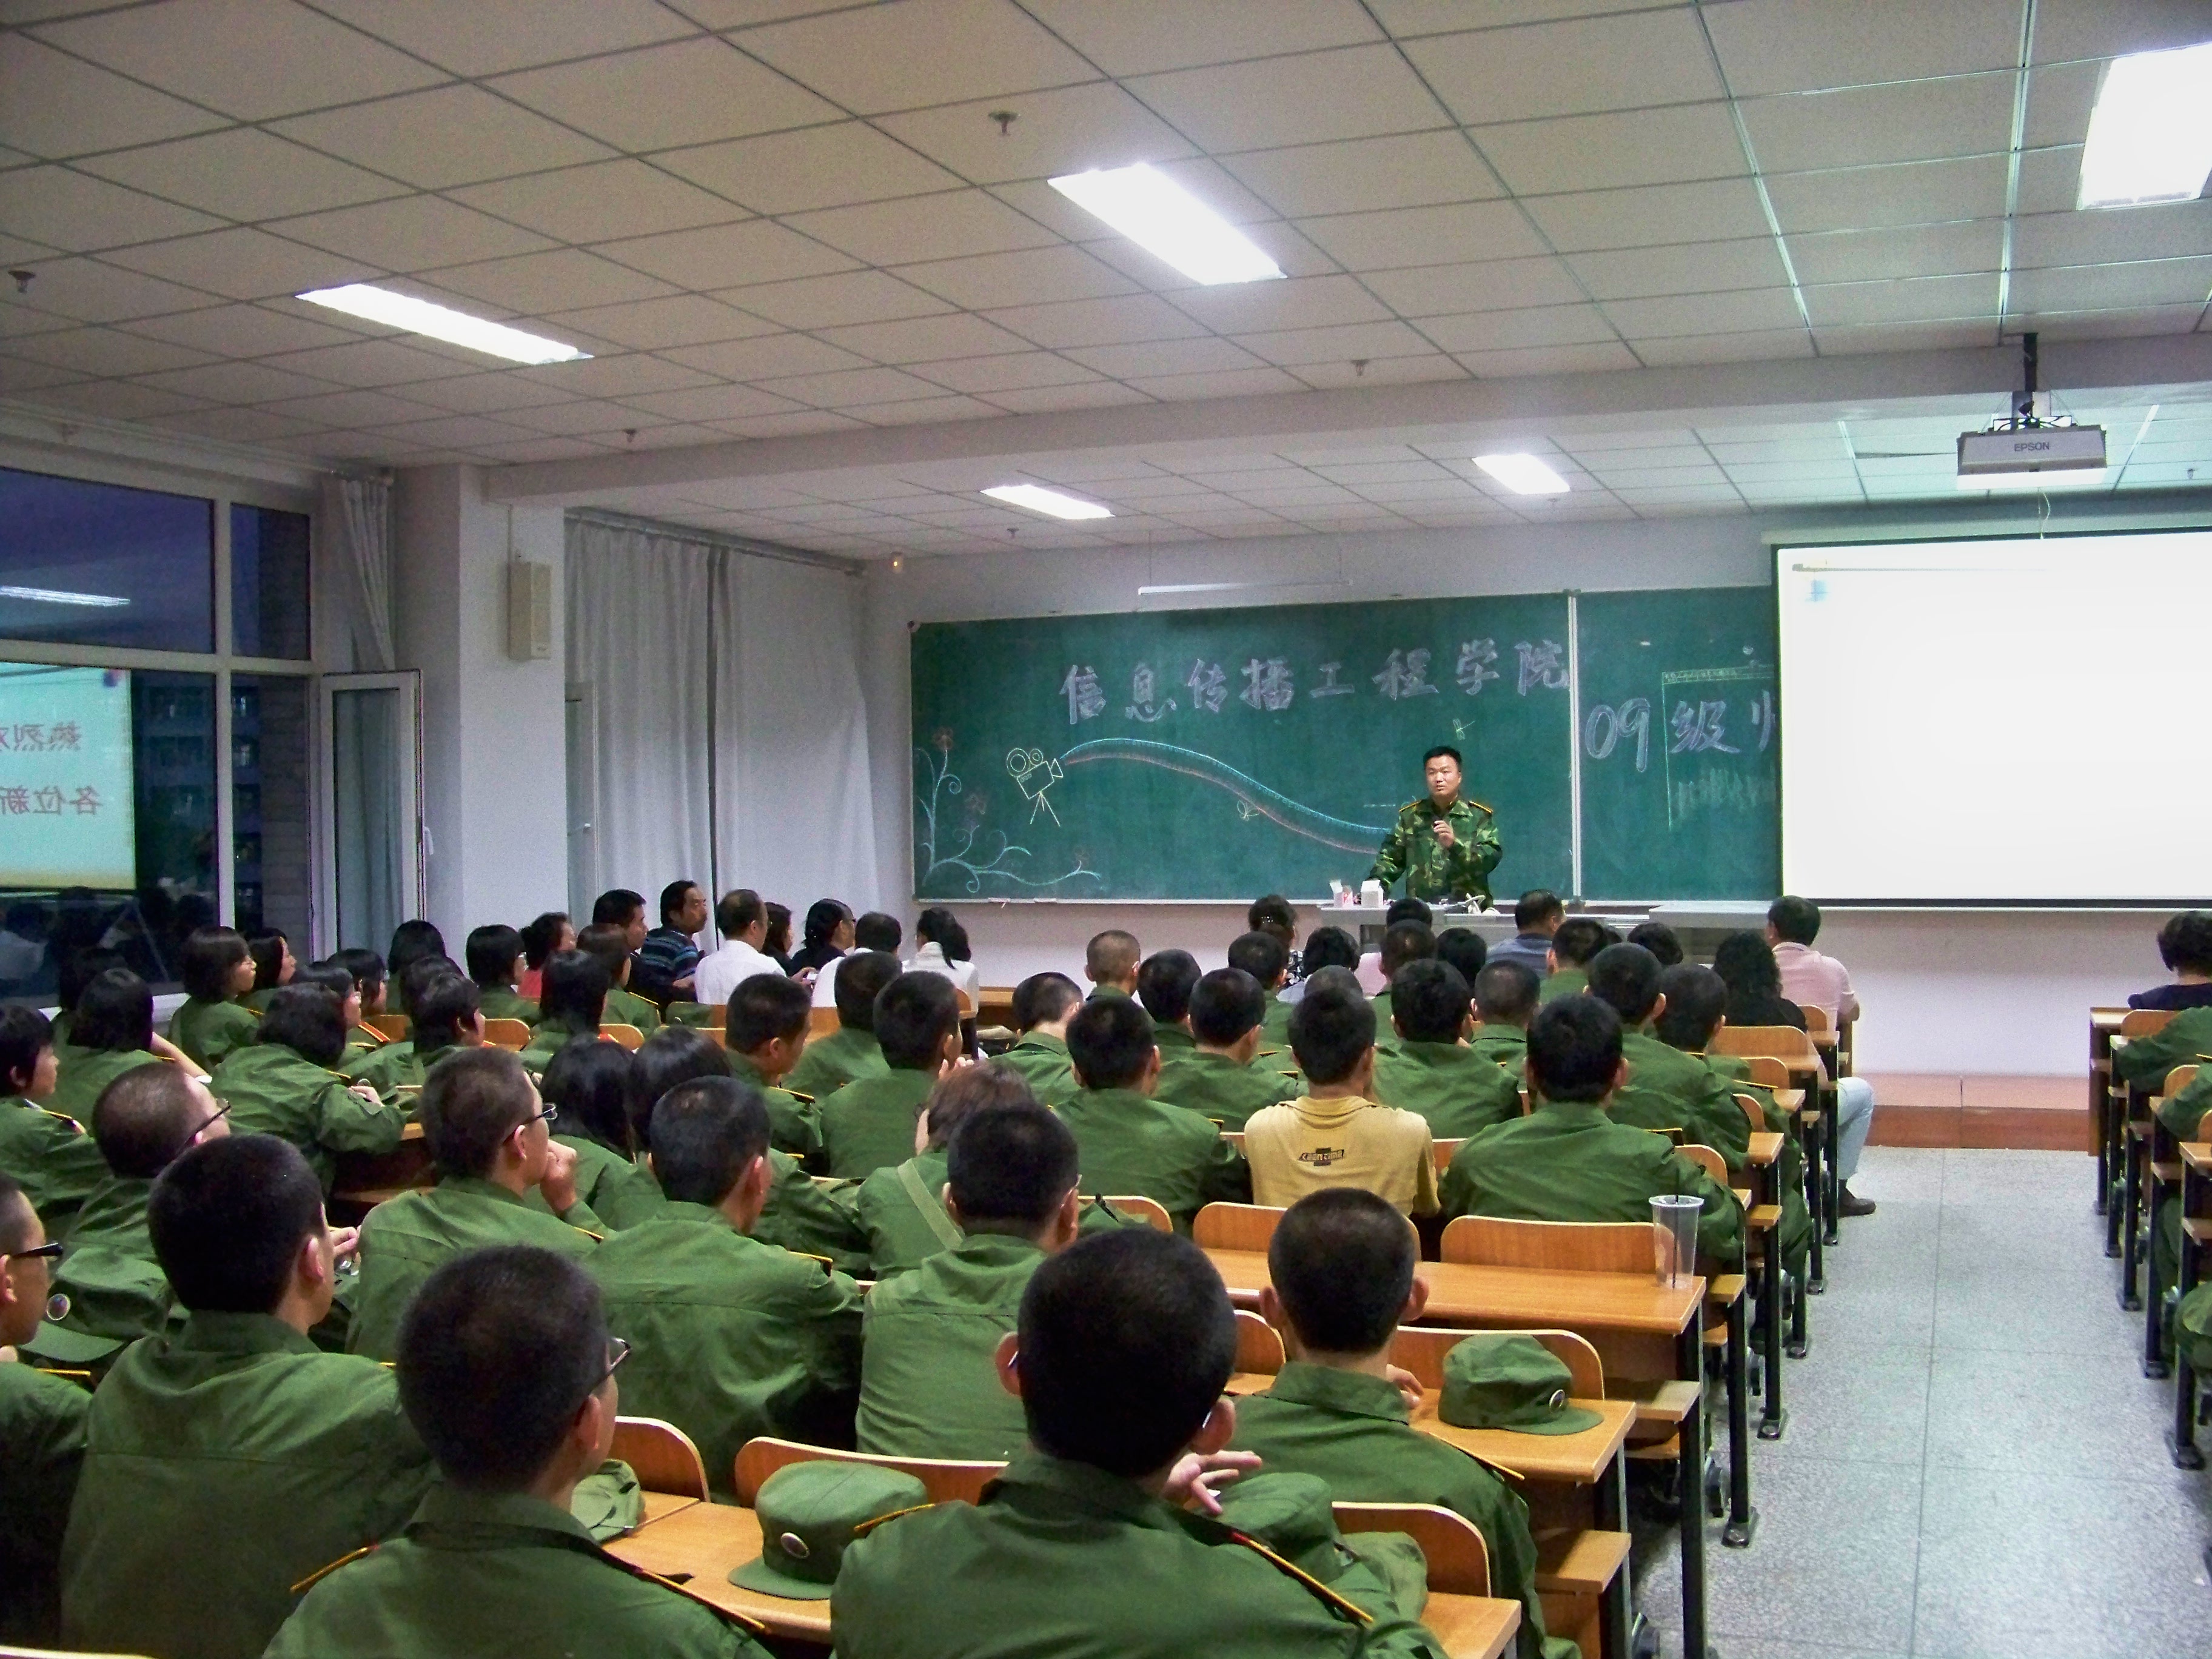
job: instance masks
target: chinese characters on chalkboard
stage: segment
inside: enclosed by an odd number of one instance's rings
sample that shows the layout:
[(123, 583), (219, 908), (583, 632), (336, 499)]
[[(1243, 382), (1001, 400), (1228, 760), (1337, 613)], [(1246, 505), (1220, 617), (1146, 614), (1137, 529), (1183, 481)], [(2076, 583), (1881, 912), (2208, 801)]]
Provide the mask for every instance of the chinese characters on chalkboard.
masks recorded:
[[(1191, 712), (1222, 715), (1233, 700), (1259, 713), (1281, 713), (1303, 697), (1309, 701), (1357, 696), (1360, 687), (1346, 680), (1348, 667), (1343, 659), (1318, 663), (1304, 687), (1289, 658), (1254, 656), (1239, 665), (1196, 658), (1179, 678)], [(1366, 677), (1382, 699), (1395, 702), (1443, 694), (1445, 687), (1431, 678), (1436, 653), (1429, 647), (1401, 647), (1389, 650), (1377, 672)], [(1522, 698), (1539, 690), (1565, 690), (1569, 680), (1564, 646), (1554, 640), (1516, 641), (1515, 692)], [(1095, 665), (1071, 662), (1057, 684), (1057, 696), (1065, 702), (1067, 726), (1073, 726), (1106, 716), (1112, 701)], [(1468, 696), (1480, 696), (1487, 684), (1504, 680), (1497, 639), (1484, 636), (1459, 642), (1455, 658), (1452, 681)], [(1123, 719), (1154, 724), (1178, 708), (1178, 698), (1163, 694), (1164, 669), (1141, 660), (1131, 669), (1128, 699), (1122, 706)]]

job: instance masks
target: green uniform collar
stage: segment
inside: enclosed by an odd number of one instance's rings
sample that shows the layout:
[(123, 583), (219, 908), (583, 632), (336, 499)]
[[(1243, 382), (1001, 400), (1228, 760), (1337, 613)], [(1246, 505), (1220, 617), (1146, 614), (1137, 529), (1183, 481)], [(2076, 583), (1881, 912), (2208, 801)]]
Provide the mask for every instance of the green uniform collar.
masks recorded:
[(1193, 1051), (1197, 1048), (1196, 1040), (1191, 1033), (1176, 1025), (1160, 1023), (1155, 1029), (1155, 1046), (1164, 1050)]
[[(579, 1545), (597, 1553), (589, 1533), (569, 1512), (525, 1492), (478, 1492), (441, 1480), (430, 1486), (404, 1530), (405, 1537), (428, 1547), (465, 1550), (497, 1548), (530, 1541)], [(527, 1534), (544, 1534), (532, 1540)]]
[(718, 1225), (735, 1231), (726, 1213), (718, 1208), (690, 1202), (668, 1200), (654, 1220), (684, 1223), (697, 1225)]
[(1023, 1034), (1012, 1048), (1047, 1053), (1061, 1059), (1066, 1059), (1068, 1052), (1065, 1039), (1038, 1030), (1034, 1029)]
[(1167, 1506), (1135, 1482), (1093, 1466), (1032, 1450), (1018, 1455), (987, 1490), (986, 1497), (1003, 1492), (1022, 1505), (1054, 1509), (1142, 1523), (1154, 1523), (1172, 1516)]
[(1012, 1267), (1039, 1259), (1042, 1254), (1041, 1247), (1031, 1239), (1007, 1234), (973, 1232), (965, 1234), (948, 1253), (980, 1267)]
[(1556, 1102), (1539, 1097), (1532, 1103), (1532, 1116), (1542, 1118), (1548, 1121), (1571, 1127), (1583, 1127), (1609, 1123), (1612, 1120), (1601, 1103), (1586, 1102)]
[(313, 1354), (320, 1352), (310, 1339), (272, 1315), (204, 1310), (192, 1312), (173, 1341), (175, 1347), (210, 1353), (240, 1355), (273, 1353)]
[(726, 1054), (731, 1075), (762, 1091), (772, 1087), (757, 1065), (744, 1054), (732, 1049)]
[(1332, 1412), (1401, 1423), (1410, 1422), (1410, 1412), (1398, 1387), (1388, 1380), (1294, 1359), (1285, 1364), (1267, 1393), (1273, 1398)]
[(505, 1187), (485, 1177), (471, 1176), (442, 1176), (434, 1190), (438, 1192), (459, 1195), (474, 1195), (526, 1207), (526, 1200)]

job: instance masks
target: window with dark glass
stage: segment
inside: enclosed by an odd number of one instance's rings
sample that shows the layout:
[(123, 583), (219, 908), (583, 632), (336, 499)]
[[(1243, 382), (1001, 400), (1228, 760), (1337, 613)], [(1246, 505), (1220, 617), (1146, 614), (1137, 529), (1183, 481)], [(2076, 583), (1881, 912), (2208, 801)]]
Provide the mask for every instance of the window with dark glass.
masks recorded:
[(305, 659), (312, 654), (309, 621), (309, 519), (304, 515), (234, 502), (230, 509), (233, 652), (239, 656)]
[(213, 502), (204, 500), (0, 468), (0, 637), (52, 643), (205, 653), (215, 649)]

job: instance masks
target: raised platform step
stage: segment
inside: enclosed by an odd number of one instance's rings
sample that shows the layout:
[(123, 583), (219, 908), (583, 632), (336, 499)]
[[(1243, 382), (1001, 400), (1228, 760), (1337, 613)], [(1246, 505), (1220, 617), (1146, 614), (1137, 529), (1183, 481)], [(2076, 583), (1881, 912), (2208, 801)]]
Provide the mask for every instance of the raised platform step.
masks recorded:
[(2084, 1076), (1947, 1074), (1863, 1072), (1875, 1088), (1877, 1108), (1869, 1144), (1900, 1146), (2071, 1151), (2087, 1153), (2093, 1150)]

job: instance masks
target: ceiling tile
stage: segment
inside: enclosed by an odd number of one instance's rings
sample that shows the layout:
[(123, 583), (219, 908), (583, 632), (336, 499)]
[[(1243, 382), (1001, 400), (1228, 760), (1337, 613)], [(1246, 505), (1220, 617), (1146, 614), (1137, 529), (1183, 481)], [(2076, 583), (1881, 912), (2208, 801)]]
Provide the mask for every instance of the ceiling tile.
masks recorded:
[(1748, 179), (1730, 178), (1693, 183), (1530, 197), (1522, 204), (1561, 252), (1580, 252), (1759, 237), (1768, 233), (1754, 184)]
[(2021, 31), (2020, 0), (1948, 0), (1935, 7), (1893, 0), (1740, 0), (1705, 14), (1714, 46), (1737, 97), (2007, 70), (2017, 63)]
[[(884, 130), (973, 183), (999, 183), (1192, 156), (1193, 145), (1116, 84), (1095, 81), (1085, 84), (884, 117), (879, 123)], [(1000, 111), (1013, 112), (1017, 118), (1003, 133), (992, 115)]]
[(1997, 280), (1993, 273), (1809, 286), (1802, 289), (1808, 311), (1816, 329), (1835, 325), (1987, 318), (1994, 324)]
[(918, 376), (962, 392), (995, 397), (1009, 390), (1097, 382), (1099, 375), (1053, 353), (1030, 350), (957, 360), (918, 362), (908, 365)]
[(603, 244), (599, 251), (611, 258), (691, 290), (714, 290), (848, 269), (854, 262), (832, 249), (769, 221), (759, 220)]
[(763, 390), (819, 407), (848, 408), (868, 404), (885, 403), (939, 395), (941, 388), (895, 368), (874, 368), (797, 377), (766, 383)]
[[(422, 188), (434, 189), (604, 159), (613, 154), (607, 147), (478, 88), (451, 85), (276, 123), (273, 130), (287, 137)], [(454, 13), (470, 13), (471, 7), (453, 6)]]
[(745, 210), (635, 160), (624, 158), (450, 191), (451, 198), (565, 242), (581, 244), (636, 237), (741, 220), (749, 216)]
[(1998, 343), (1994, 320), (1984, 324), (1954, 321), (1814, 327), (1814, 338), (1823, 356), (1878, 352), (1886, 353), (1984, 347)]
[(378, 435), (408, 445), (428, 447), (468, 449), (478, 444), (523, 441), (531, 435), (527, 430), (507, 422), (478, 416), (447, 416), (397, 425), (382, 430)]
[(763, 215), (780, 215), (957, 188), (962, 180), (898, 142), (856, 120), (664, 152), (653, 157), (655, 164)]
[(1721, 292), (1733, 289), (1770, 287), (1787, 282), (1787, 275), (1772, 239), (1764, 238), (1574, 254), (1565, 261), (1595, 298), (1602, 301), (1672, 294)]
[(258, 131), (242, 128), (87, 159), (81, 167), (99, 176), (185, 205), (239, 221), (252, 221), (325, 210), (402, 193), (402, 187), (361, 169)]
[(31, 298), (39, 310), (86, 322), (107, 322), (205, 307), (217, 303), (211, 295), (86, 258), (45, 261), (39, 265)]
[(223, 404), (263, 403), (310, 395), (330, 389), (331, 383), (259, 362), (224, 362), (169, 371), (143, 377), (140, 383)]
[(774, 331), (775, 325), (716, 300), (696, 295), (682, 295), (554, 313), (541, 319), (550, 328), (568, 327), (636, 349), (646, 350), (743, 338)]
[(1735, 131), (1723, 104), (1710, 103), (1623, 113), (1588, 115), (1477, 128), (1472, 135), (1509, 187), (1523, 195), (1601, 190), (1744, 175), (1747, 171)]
[(1134, 292), (1138, 284), (1082, 249), (1057, 246), (902, 266), (900, 276), (969, 310), (1059, 299), (1095, 298)]
[(516, 4), (515, 0), (473, 0), (456, 5), (452, 0), (317, 0), (320, 7), (379, 38), (460, 75), (474, 77), (649, 45), (695, 32), (683, 17), (648, 0), (592, 0), (586, 5)]
[(9, 350), (15, 357), (72, 371), (82, 376), (101, 377), (147, 374), (207, 363), (212, 360), (207, 354), (161, 341), (104, 327), (88, 327), (20, 337), (9, 340)]
[(886, 404), (854, 406), (851, 412), (871, 425), (887, 426), (993, 418), (1005, 412), (992, 404), (962, 396), (939, 395), (933, 398), (900, 400)]
[[(1355, 368), (1348, 359), (1291, 366), (1291, 370), (1299, 380), (1316, 389), (1334, 389), (1349, 386), (1419, 383), (1466, 378), (1467, 371), (1451, 357), (1434, 353), (1418, 356), (1378, 357), (1366, 362), (1364, 368)], [(1243, 343), (1252, 344), (1249, 337)]]
[(270, 406), (270, 411), (336, 427), (360, 428), (428, 418), (439, 411), (381, 392), (358, 390), (328, 393), (289, 400)]
[(566, 389), (548, 386), (531, 378), (532, 370), (480, 372), (404, 383), (398, 386), (395, 393), (440, 410), (453, 412), (489, 413), (555, 405), (574, 401)]
[(1058, 240), (1054, 234), (978, 189), (802, 214), (788, 220), (793, 227), (873, 264), (886, 265), (948, 258), (1049, 245)]
[(991, 353), (1026, 353), (1030, 344), (1018, 337), (975, 315), (957, 315), (861, 325), (824, 331), (822, 338), (880, 363), (910, 364), (956, 357), (979, 357)]
[(2205, 40), (2204, 15), (2193, 0), (2039, 0), (2034, 49), (2037, 64), (2084, 58), (2100, 58), (2136, 52), (2175, 48), (2198, 43)]
[(2008, 149), (2015, 76), (2009, 74), (1989, 74), (1748, 100), (1741, 106), (1761, 168), (1769, 173), (2002, 153)]
[(2075, 146), (2027, 153), (2021, 155), (2017, 210), (2023, 215), (2074, 212), (2078, 198), (2081, 147)]
[(159, 7), (132, 7), (38, 27), (38, 37), (141, 81), (242, 119), (260, 120), (428, 86), (446, 78), (441, 73), (288, 0), (170, 0)]
[(867, 367), (868, 359), (804, 334), (783, 333), (712, 344), (671, 349), (662, 354), (667, 359), (723, 380), (750, 381)]
[(395, 338), (378, 338), (310, 349), (265, 359), (272, 365), (343, 386), (365, 389), (424, 382), (439, 378), (468, 375), (482, 368), (486, 359), (479, 354), (461, 354), (457, 347), (450, 356)]
[(1315, 276), (1278, 281), (1196, 289), (1175, 295), (1176, 306), (1218, 332), (1297, 329), (1377, 321), (1388, 318), (1389, 309), (1349, 276)]
[(2212, 256), (2121, 264), (2054, 268), (2014, 272), (2008, 301), (2014, 313), (2064, 312), (2189, 304), (2203, 307), (2212, 295)]
[(2079, 265), (2189, 256), (2212, 249), (2212, 200), (2198, 200), (2119, 210), (2024, 216), (2015, 222), (2014, 267)]
[(349, 331), (306, 318), (258, 306), (234, 305), (136, 320), (128, 325), (131, 332), (171, 342), (216, 356), (240, 358), (350, 342), (359, 337)]
[(84, 381), (40, 391), (36, 395), (36, 402), (44, 406), (58, 407), (112, 420), (139, 421), (204, 407), (197, 399), (128, 380)]
[(1420, 331), (1440, 348), (1456, 356), (1500, 349), (1614, 341), (1616, 334), (1597, 307), (1585, 303), (1431, 318), (1424, 320)]
[(732, 304), (787, 326), (802, 329), (946, 313), (952, 308), (936, 297), (883, 272), (862, 270), (807, 279), (738, 288), (722, 291), (718, 296)]
[[(2170, 306), (2132, 305), (2116, 309), (2024, 312), (2015, 303), (2007, 320), (2007, 332), (2013, 332), (2022, 324), (2038, 330), (2046, 340), (2112, 337), (2139, 337), (2159, 333), (2187, 333), (2197, 329), (2206, 309), (2200, 301)], [(2212, 457), (2212, 444), (2197, 446), (2198, 450)]]
[(180, 415), (156, 417), (149, 423), (155, 427), (235, 443), (262, 444), (279, 438), (315, 434), (322, 429), (313, 423), (273, 415), (261, 409), (228, 408), (194, 411)]
[(1350, 270), (1366, 270), (1533, 256), (1547, 251), (1513, 204), (1501, 201), (1395, 210), (1304, 220), (1297, 228), (1323, 250)]
[(1267, 150), (1224, 158), (1221, 164), (1279, 214), (1297, 217), (1495, 198), (1504, 188), (1458, 131), (1439, 131)]
[(665, 284), (581, 250), (562, 249), (448, 268), (435, 273), (436, 284), (527, 317), (586, 306), (657, 297), (671, 292)]
[(894, 0), (890, 3), (748, 30), (732, 37), (738, 46), (855, 112), (871, 114), (1018, 93), (1097, 78), (1097, 70), (1008, 0)]
[(7, 93), (0, 100), (0, 142), (27, 154), (51, 159), (175, 138), (223, 125), (222, 118), (54, 50), (23, 33), (0, 34), (0, 85)]
[(1407, 45), (1407, 54), (1460, 120), (1473, 125), (1711, 100), (1725, 95), (1697, 18), (1689, 9), (1673, 9), (1608, 18), (1589, 18), (1426, 38)]
[(1563, 260), (1547, 256), (1529, 258), (1453, 264), (1368, 273), (1361, 281), (1401, 316), (1412, 318), (1527, 306), (1573, 304), (1586, 297)]
[(1769, 196), (1784, 233), (1869, 229), (1893, 226), (2001, 216), (2005, 210), (2008, 163), (2002, 155), (1768, 176)]
[(518, 74), (491, 82), (493, 89), (629, 153), (701, 143), (836, 119), (839, 110), (717, 39), (697, 39)]
[(0, 230), (59, 248), (85, 252), (221, 228), (222, 220), (59, 167), (21, 167), (0, 173)]
[[(540, 433), (568, 435), (599, 432), (621, 433), (626, 429), (666, 423), (669, 417), (644, 412), (629, 404), (604, 399), (581, 398), (541, 405), (511, 408), (505, 412), (504, 418), (514, 424)], [(691, 396), (692, 392), (661, 395)]]
[(357, 262), (250, 228), (235, 228), (117, 250), (106, 256), (107, 262), (235, 299), (250, 300), (293, 295), (376, 274)]
[(1133, 342), (1189, 338), (1205, 334), (1204, 326), (1155, 296), (1139, 295), (994, 309), (988, 313), (990, 319), (1043, 347), (1062, 349)]
[(1808, 358), (1813, 356), (1812, 337), (1802, 327), (1711, 335), (1631, 338), (1629, 346), (1646, 365), (1655, 366)]
[(1160, 376), (1189, 373), (1212, 373), (1261, 367), (1260, 360), (1224, 339), (1205, 338), (1191, 340), (1171, 340), (1070, 349), (1067, 355), (1088, 367), (1112, 377), (1127, 379), (1146, 375)]
[(1107, 6), (1092, 0), (1031, 0), (1028, 9), (1102, 69), (1115, 76), (1130, 76), (1374, 41), (1380, 34), (1357, 0), (1272, 0), (1265, 7), (1255, 7), (1246, 0), (1117, 0)]
[(281, 234), (388, 271), (410, 272), (550, 248), (549, 240), (439, 197), (420, 195), (280, 222), (270, 228)]
[(1603, 310), (1623, 336), (1632, 339), (1788, 329), (1802, 324), (1795, 302), (1786, 289), (1607, 301)]
[(1997, 270), (2003, 250), (2002, 221), (1995, 219), (1953, 223), (1861, 231), (1838, 231), (1790, 238), (1791, 258), (1801, 283), (1821, 283)]
[(480, 446), (479, 453), (498, 462), (523, 463), (579, 459), (605, 454), (605, 446), (580, 438), (543, 437), (516, 442)]
[(1287, 56), (1149, 76), (1130, 82), (1129, 90), (1211, 154), (1427, 130), (1448, 125), (1448, 118), (1392, 47), (1378, 45)]
[(2094, 105), (2106, 64), (2094, 61), (2038, 68), (2030, 76), (2022, 143), (2028, 149), (2079, 144), (2085, 140)]

